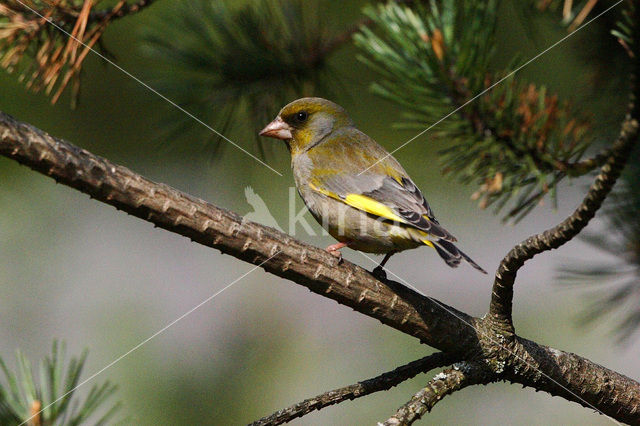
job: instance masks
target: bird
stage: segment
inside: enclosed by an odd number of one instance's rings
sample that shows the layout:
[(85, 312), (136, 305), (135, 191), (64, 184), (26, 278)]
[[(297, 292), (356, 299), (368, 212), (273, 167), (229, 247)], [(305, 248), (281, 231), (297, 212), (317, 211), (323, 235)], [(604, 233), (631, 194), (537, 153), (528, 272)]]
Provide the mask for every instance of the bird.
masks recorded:
[(451, 267), (458, 267), (463, 260), (482, 273), (487, 272), (453, 244), (457, 239), (439, 223), (421, 192), (397, 160), (375, 141), (357, 128), (345, 110), (334, 102), (319, 97), (305, 97), (291, 102), (282, 108), (275, 119), (260, 131), (259, 135), (283, 140), (291, 156), (291, 165), (297, 191), (312, 215), (338, 242), (327, 247), (327, 251), (342, 261), (341, 249), (346, 247), (363, 252), (386, 255), (372, 272), (376, 277), (386, 279), (385, 265), (393, 253), (428, 245)]

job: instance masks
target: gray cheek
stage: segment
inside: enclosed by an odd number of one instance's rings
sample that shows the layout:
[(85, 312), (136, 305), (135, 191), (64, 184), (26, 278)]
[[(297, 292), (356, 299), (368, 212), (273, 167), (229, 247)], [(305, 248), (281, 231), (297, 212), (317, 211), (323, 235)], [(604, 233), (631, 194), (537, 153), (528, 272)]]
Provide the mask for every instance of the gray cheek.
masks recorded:
[(334, 120), (333, 118), (324, 114), (320, 114), (315, 116), (311, 124), (311, 128), (313, 129), (315, 134), (314, 141), (318, 141), (323, 138), (333, 130)]

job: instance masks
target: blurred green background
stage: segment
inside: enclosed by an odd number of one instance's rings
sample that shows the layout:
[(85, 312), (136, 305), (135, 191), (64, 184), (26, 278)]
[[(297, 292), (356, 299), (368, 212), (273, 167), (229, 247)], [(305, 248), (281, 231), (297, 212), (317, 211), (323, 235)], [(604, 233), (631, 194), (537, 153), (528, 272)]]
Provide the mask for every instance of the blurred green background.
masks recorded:
[[(53, 338), (66, 340), (71, 354), (90, 348), (86, 378), (253, 267), (135, 219), (4, 158), (0, 160), (0, 354), (8, 360), (19, 346), (34, 362), (48, 353)], [(243, 424), (318, 393), (366, 379), (427, 354), (432, 349), (373, 320), (258, 269), (100, 375), (120, 385), (118, 395), (135, 424)], [(71, 111), (67, 97), (53, 107), (45, 96), (28, 92), (13, 75), (0, 72), (0, 110), (153, 179), (242, 214), (252, 211), (243, 193), (248, 185), (265, 200), (280, 226), (287, 229), (289, 187), (293, 184), (286, 148), (273, 140), (265, 161), (285, 176), (281, 178), (229, 145), (213, 160), (177, 141), (159, 139), (157, 130), (168, 109), (164, 101), (113, 67), (91, 54), (87, 61), (78, 109)], [(640, 377), (639, 339), (615, 346), (608, 323), (589, 329), (577, 327), (574, 319), (586, 302), (583, 291), (554, 284), (554, 268), (577, 259), (599, 259), (604, 255), (578, 240), (531, 260), (518, 275), (514, 309), (515, 323), (519, 334), (547, 345), (577, 353), (630, 377)], [(441, 176), (436, 153), (446, 142), (433, 142), (427, 133), (395, 154), (426, 195), (439, 220), (459, 238), (461, 247), (487, 270), (494, 271), (503, 255), (514, 245), (531, 234), (553, 226), (573, 210), (590, 179), (562, 184), (557, 211), (543, 205), (516, 226), (506, 226), (490, 211), (479, 210), (470, 197), (475, 189)], [(608, 31), (612, 22), (605, 16), (522, 71), (519, 77), (547, 85), (592, 115), (597, 139), (611, 142), (624, 111), (625, 74), (610, 58), (620, 54)], [(437, 424), (607, 424), (610, 420), (565, 400), (505, 383), (467, 389), (443, 400), (423, 422)], [(468, 267), (451, 270), (432, 252), (424, 248), (396, 255), (387, 266), (425, 293), (473, 315), (484, 315), (488, 305), (492, 280)], [(346, 108), (359, 127), (391, 151), (414, 135), (391, 127), (401, 111), (367, 93), (374, 76), (356, 60), (356, 49), (348, 44), (330, 57), (329, 65), (345, 89), (332, 94), (332, 99)], [(504, 67), (516, 54), (528, 59), (567, 33), (553, 14), (521, 16), (505, 1), (497, 37), (498, 55)], [(386, 419), (430, 378), (423, 374), (391, 390), (316, 412), (292, 424), (369, 424)], [(174, 8), (176, 2), (159, 1), (142, 13), (116, 22), (106, 31), (105, 42), (123, 68), (146, 81), (154, 76), (141, 47), (141, 32)], [(337, 29), (359, 19), (364, 0), (321, 4), (321, 14)], [(235, 123), (227, 136), (254, 154), (258, 152), (251, 124)], [(298, 227), (296, 237), (324, 248), (332, 238), (307, 235)], [(346, 250), (346, 258), (370, 270), (374, 265), (360, 254)], [(320, 227), (307, 215), (318, 234)]]

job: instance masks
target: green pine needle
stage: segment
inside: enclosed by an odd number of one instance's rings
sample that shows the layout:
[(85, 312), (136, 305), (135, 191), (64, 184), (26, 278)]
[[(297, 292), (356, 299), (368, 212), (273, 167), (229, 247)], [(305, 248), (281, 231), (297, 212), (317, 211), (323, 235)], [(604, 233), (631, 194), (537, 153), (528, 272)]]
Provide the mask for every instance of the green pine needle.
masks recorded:
[(448, 0), (409, 7), (395, 2), (366, 8), (364, 13), (374, 21), (375, 27), (362, 29), (354, 39), (363, 52), (361, 59), (381, 76), (372, 87), (374, 93), (403, 107), (403, 128), (424, 129), (439, 121), (480, 93), (492, 87), (489, 92), (441, 122), (430, 131), (429, 136), (446, 139), (449, 147), (440, 153), (445, 172), (456, 175), (463, 183), (479, 185), (473, 196), (483, 208), (494, 205), (496, 213), (509, 205), (505, 220), (521, 220), (549, 194), (556, 201), (556, 186), (566, 176), (572, 174), (571, 164), (579, 159), (592, 142), (586, 136), (587, 121), (577, 116), (566, 102), (561, 102), (544, 88), (508, 79), (493, 87), (508, 72), (496, 73), (491, 71), (498, 2), (473, 0), (454, 1)]
[(0, 369), (5, 377), (0, 382), (0, 425), (18, 425), (30, 419), (32, 424), (51, 425), (78, 425), (85, 424), (91, 419), (100, 419), (95, 424), (105, 425), (111, 422), (121, 408), (121, 404), (108, 402), (118, 387), (108, 382), (93, 385), (83, 401), (77, 396), (76, 390), (87, 356), (86, 349), (79, 358), (72, 357), (65, 368), (65, 345), (54, 341), (51, 356), (47, 356), (40, 366), (37, 379), (26, 355), (20, 351), (17, 352), (17, 373), (13, 373), (7, 366), (4, 360), (0, 357)]
[[(149, 27), (144, 35), (146, 54), (159, 65), (155, 67), (156, 86), (169, 97), (220, 132), (226, 133), (233, 121), (240, 128), (249, 130), (256, 136), (261, 126), (270, 121), (282, 106), (296, 98), (324, 88), (323, 81), (326, 56), (335, 48), (313, 4), (302, 0), (258, 0), (236, 6), (230, 1), (197, 0), (178, 5), (174, 11)], [(215, 154), (219, 138), (183, 114), (172, 110), (161, 120), (168, 139), (189, 133), (189, 138), (203, 140), (203, 150)]]

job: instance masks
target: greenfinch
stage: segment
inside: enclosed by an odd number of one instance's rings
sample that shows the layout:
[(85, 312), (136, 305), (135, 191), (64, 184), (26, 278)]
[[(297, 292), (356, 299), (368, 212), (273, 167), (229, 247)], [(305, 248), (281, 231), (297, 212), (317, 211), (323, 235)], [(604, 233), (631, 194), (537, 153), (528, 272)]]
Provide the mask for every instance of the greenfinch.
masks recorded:
[(282, 108), (277, 117), (261, 131), (260, 135), (284, 140), (290, 153), (293, 174), (298, 192), (313, 216), (339, 243), (331, 245), (325, 250), (341, 259), (340, 249), (347, 247), (368, 253), (385, 254), (384, 258), (373, 274), (385, 276), (383, 268), (390, 256), (401, 251), (425, 245), (434, 248), (449, 267), (457, 267), (463, 259), (479, 271), (487, 273), (453, 244), (456, 240), (435, 218), (431, 209), (420, 191), (397, 160), (371, 138), (359, 130), (343, 108), (328, 100), (320, 98), (303, 98), (292, 102)]

